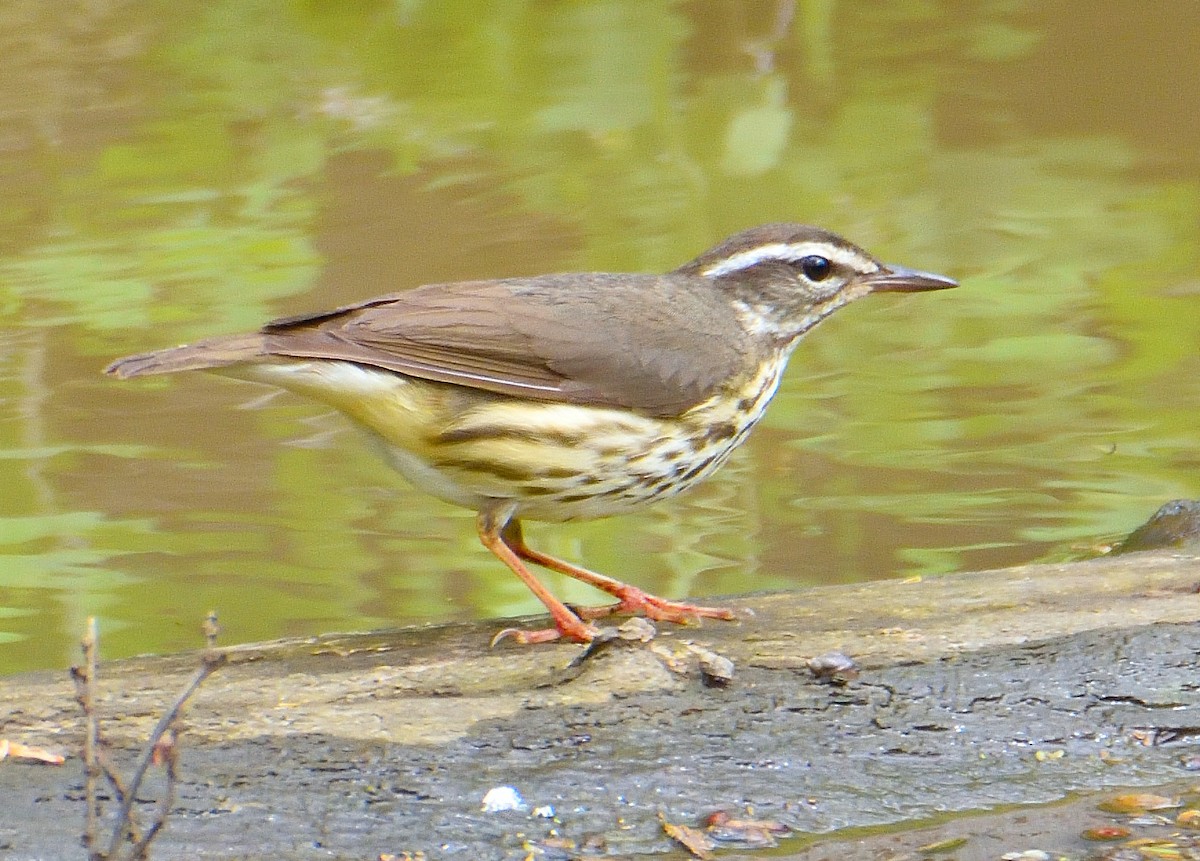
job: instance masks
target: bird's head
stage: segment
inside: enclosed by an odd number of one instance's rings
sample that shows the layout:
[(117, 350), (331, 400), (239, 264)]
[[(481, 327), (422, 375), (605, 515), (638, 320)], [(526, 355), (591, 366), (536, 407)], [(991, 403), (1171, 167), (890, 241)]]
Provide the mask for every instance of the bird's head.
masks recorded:
[(677, 273), (711, 279), (727, 291), (747, 331), (790, 343), (842, 305), (873, 292), (917, 292), (954, 288), (958, 282), (944, 276), (880, 262), (863, 249), (826, 229), (796, 224), (770, 224), (742, 231), (676, 270)]

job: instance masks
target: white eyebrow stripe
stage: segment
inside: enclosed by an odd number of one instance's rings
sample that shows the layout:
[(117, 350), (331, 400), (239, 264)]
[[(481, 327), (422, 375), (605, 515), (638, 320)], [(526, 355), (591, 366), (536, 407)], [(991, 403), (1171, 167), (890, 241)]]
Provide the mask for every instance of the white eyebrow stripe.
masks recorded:
[(866, 261), (862, 255), (853, 251), (823, 242), (808, 241), (797, 243), (773, 243), (742, 251), (703, 270), (702, 275), (711, 278), (721, 277), (731, 273), (744, 270), (766, 261), (795, 262), (807, 256), (819, 256), (824, 257), (835, 263), (860, 271)]

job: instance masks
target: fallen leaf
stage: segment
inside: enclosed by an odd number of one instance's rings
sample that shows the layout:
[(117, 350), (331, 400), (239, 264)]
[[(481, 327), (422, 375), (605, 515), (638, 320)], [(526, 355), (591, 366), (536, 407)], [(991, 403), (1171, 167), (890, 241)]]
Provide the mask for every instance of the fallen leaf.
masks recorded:
[(1129, 837), (1132, 833), (1130, 829), (1122, 826), (1101, 826), (1084, 830), (1081, 835), (1085, 840), (1101, 842), (1123, 840)]
[(1096, 805), (1100, 810), (1111, 813), (1133, 814), (1176, 807), (1180, 806), (1180, 800), (1158, 795), (1139, 793), (1134, 793), (1115, 796)]
[(664, 831), (667, 835), (681, 844), (695, 857), (706, 861), (710, 861), (715, 857), (711, 852), (716, 848), (716, 844), (702, 830), (684, 825), (678, 825), (667, 822), (663, 814), (658, 815)]
[(922, 846), (917, 848), (917, 852), (925, 854), (932, 854), (952, 851), (960, 848), (964, 846), (969, 842), (967, 837), (952, 837)]
[(1200, 810), (1194, 809), (1188, 809), (1181, 812), (1175, 819), (1175, 824), (1178, 826), (1191, 829), (1200, 829)]
[(8, 757), (32, 760), (53, 765), (62, 765), (65, 761), (65, 757), (51, 752), (42, 748), (33, 747), (7, 740), (0, 740), (0, 761)]
[(790, 831), (789, 827), (777, 821), (733, 818), (727, 811), (715, 811), (706, 818), (705, 822), (707, 834), (720, 845), (734, 844), (746, 848), (768, 848), (777, 845), (776, 837), (786, 834)]

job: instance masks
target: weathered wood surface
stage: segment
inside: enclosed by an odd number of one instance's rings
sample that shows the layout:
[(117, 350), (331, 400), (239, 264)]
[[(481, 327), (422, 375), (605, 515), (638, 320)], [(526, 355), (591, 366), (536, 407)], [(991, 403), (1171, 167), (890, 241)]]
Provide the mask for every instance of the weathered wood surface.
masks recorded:
[[(712, 809), (744, 809), (807, 831), (912, 819), (941, 811), (1053, 799), (1075, 789), (1163, 782), (1180, 777), (1180, 755), (1200, 734), (1200, 557), (1186, 553), (1146, 553), (1095, 561), (735, 598), (743, 620), (688, 628), (664, 625), (651, 643), (611, 643), (588, 654), (574, 645), (487, 648), (494, 625), (427, 627), (240, 646), (228, 649), (232, 663), (208, 681), (188, 708), (179, 800), (153, 858), (374, 858), (382, 853), (423, 850), (429, 858), (524, 858), (524, 843), (555, 832), (617, 857), (670, 849), (657, 818), (690, 822)], [(60, 768), (0, 762), (0, 857), (79, 858), (81, 768), (75, 758)], [(195, 654), (102, 664), (100, 707), (104, 734), (124, 763), (198, 665)], [(0, 737), (75, 753), (83, 733), (65, 672), (0, 679)], [(850, 655), (862, 666), (861, 678), (839, 687), (813, 679), (806, 660), (834, 649)], [(552, 806), (557, 819), (480, 811), (481, 796), (494, 785), (516, 786), (531, 807)], [(723, 689), (702, 684), (693, 644), (732, 660), (735, 675)]]

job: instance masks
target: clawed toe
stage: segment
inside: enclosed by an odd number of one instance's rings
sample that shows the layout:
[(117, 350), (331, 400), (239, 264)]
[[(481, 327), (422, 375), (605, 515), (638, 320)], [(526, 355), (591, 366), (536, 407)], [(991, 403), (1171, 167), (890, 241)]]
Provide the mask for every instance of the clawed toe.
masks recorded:
[(621, 600), (616, 603), (600, 607), (578, 608), (574, 611), (583, 619), (597, 619), (616, 614), (627, 614), (640, 615), (652, 620), (684, 624), (692, 623), (701, 618), (710, 618), (731, 621), (737, 618), (734, 612), (727, 608), (705, 606), (668, 600), (652, 595), (634, 587), (628, 587), (618, 596)]
[(569, 642), (590, 643), (599, 633), (593, 626), (581, 624), (577, 627), (572, 626), (567, 631), (556, 628), (529, 630), (514, 628), (507, 628), (499, 631), (492, 639), (489, 645), (493, 648), (506, 639), (510, 639), (517, 644), (526, 645), (550, 642), (563, 638)]

